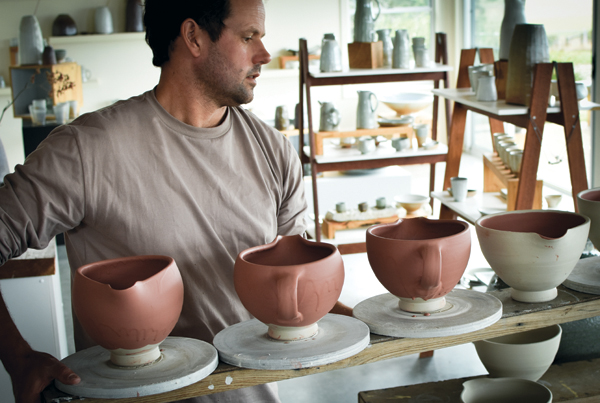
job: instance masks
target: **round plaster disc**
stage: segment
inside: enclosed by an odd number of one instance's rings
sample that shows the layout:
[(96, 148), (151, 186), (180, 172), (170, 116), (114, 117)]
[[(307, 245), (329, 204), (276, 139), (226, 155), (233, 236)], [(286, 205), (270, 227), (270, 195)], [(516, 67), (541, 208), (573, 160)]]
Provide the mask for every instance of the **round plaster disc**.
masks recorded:
[(600, 257), (590, 257), (588, 258), (580, 259), (569, 276), (563, 283), (564, 286), (577, 291), (590, 294), (600, 295)]
[(99, 346), (92, 347), (78, 352), (65, 358), (61, 361), (81, 377), (81, 382), (76, 385), (66, 385), (56, 381), (56, 387), (60, 390), (75, 396), (95, 398), (120, 398), (144, 396), (167, 392), (184, 387), (197, 382), (209, 375), (214, 371), (218, 363), (218, 355), (216, 349), (208, 343), (195, 339), (176, 337), (168, 337), (160, 346), (161, 358), (154, 363), (144, 366), (129, 368), (117, 367), (109, 363), (110, 355), (109, 351)]
[(428, 314), (407, 312), (399, 309), (397, 297), (389, 293), (376, 296), (361, 302), (353, 309), (353, 315), (368, 325), (372, 333), (386, 336), (419, 338), (438, 337), (463, 334), (481, 329), (491, 325), (500, 319), (502, 312), (502, 302), (493, 296), (485, 293), (468, 290), (453, 290), (446, 296), (446, 304), (444, 308)]
[(351, 317), (333, 314), (328, 314), (318, 322), (319, 329), (316, 335), (303, 340), (287, 341), (274, 340), (267, 335), (268, 326), (255, 319), (245, 321), (226, 328), (216, 335), (213, 342), (219, 353), (221, 360), (229, 364), (244, 368), (277, 370), (282, 369), (298, 369), (323, 365), (331, 363), (353, 356), (366, 348), (370, 341), (369, 328), (362, 322)]

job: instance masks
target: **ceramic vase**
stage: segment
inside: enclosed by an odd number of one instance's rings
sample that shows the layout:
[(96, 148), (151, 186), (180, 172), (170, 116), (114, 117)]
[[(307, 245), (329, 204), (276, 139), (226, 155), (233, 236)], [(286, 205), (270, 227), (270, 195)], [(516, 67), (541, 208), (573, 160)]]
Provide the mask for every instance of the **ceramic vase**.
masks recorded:
[(59, 14), (55, 19), (53, 23), (52, 30), (52, 36), (72, 36), (77, 34), (77, 27), (75, 22), (72, 17), (67, 14)]
[(494, 272), (507, 284), (512, 287), (511, 295), (514, 300), (531, 303), (549, 301), (557, 297), (557, 286), (567, 278), (579, 260), (587, 241), (590, 225), (590, 218), (580, 214), (560, 211), (530, 210), (522, 210), (494, 214), (481, 217), (476, 223), (476, 230), (482, 252)]
[(383, 67), (392, 67), (393, 46), (393, 42), (391, 36), (391, 29), (381, 29), (376, 31), (378, 36), (378, 41), (381, 41), (383, 44)]
[(508, 60), (510, 51), (511, 43), (515, 26), (518, 24), (526, 24), (525, 9), (525, 0), (505, 0), (504, 14), (501, 25), (500, 35), (499, 58), (501, 60)]
[[(357, 0), (356, 3), (356, 8), (354, 22), (354, 42), (373, 42), (375, 33), (374, 28), (374, 24), (377, 18), (379, 17), (381, 10), (378, 0)], [(378, 12), (375, 16), (373, 15), (372, 2), (375, 1), (378, 8)]]
[(410, 45), (409, 36), (407, 31), (403, 29), (396, 31), (393, 47), (392, 67), (406, 69), (410, 68), (410, 64), (411, 52)]
[(589, 234), (589, 238), (597, 249), (600, 249), (600, 188), (596, 188), (590, 189), (578, 193), (576, 202), (580, 213), (590, 218), (591, 222)]
[(515, 26), (510, 48), (505, 99), (507, 103), (530, 106), (534, 72), (535, 66), (539, 63), (545, 63), (549, 62), (549, 46), (544, 26), (539, 24), (519, 24)]
[(336, 72), (342, 70), (342, 61), (341, 50), (336, 40), (334, 39), (325, 39), (325, 37), (322, 41), (322, 48), (320, 60), (320, 71), (325, 72)]
[(382, 285), (392, 294), (399, 298), (399, 309), (411, 312), (431, 312), (443, 308), (446, 304), (444, 296), (450, 292), (460, 280), (468, 263), (471, 247), (471, 240), (468, 224), (457, 220), (435, 220), (419, 217), (418, 218), (400, 219), (397, 223), (374, 225), (367, 230), (366, 241), (368, 260), (375, 275)]
[(126, 23), (125, 32), (144, 32), (143, 19), (143, 6), (140, 0), (127, 0), (126, 11)]
[(172, 258), (165, 256), (133, 256), (102, 261), (82, 266), (74, 273), (72, 289), (72, 300), (74, 312), (86, 333), (98, 344), (111, 352), (110, 360), (113, 364), (121, 366), (134, 366), (147, 364), (156, 361), (160, 356), (159, 344), (172, 332), (181, 312), (183, 303), (183, 283), (178, 267)]
[(485, 340), (475, 341), (474, 343), (478, 356), (491, 377), (496, 378), (506, 377), (526, 379), (536, 382), (546, 372), (554, 360), (559, 348), (562, 332), (560, 325), (546, 327)]
[(34, 65), (42, 63), (42, 55), (44, 48), (44, 44), (41, 29), (38, 21), (36, 17), (32, 15), (27, 15), (21, 18), (19, 33), (19, 46), (18, 50), (19, 62), (22, 65)]
[(344, 280), (344, 268), (341, 256), (336, 247), (330, 244), (306, 240), (300, 235), (294, 236), (278, 236), (273, 242), (244, 250), (238, 255), (234, 267), (234, 285), (241, 302), (254, 317), (268, 326), (268, 336), (278, 340), (296, 340), (311, 337), (318, 332), (317, 322), (331, 310), (339, 298)]
[(53, 65), (57, 63), (55, 52), (52, 46), (46, 46), (44, 49), (42, 56), (42, 63), (45, 65)]
[(96, 8), (94, 15), (95, 27), (95, 32), (99, 34), (109, 34), (113, 33), (113, 24), (112, 15), (109, 8), (105, 6)]

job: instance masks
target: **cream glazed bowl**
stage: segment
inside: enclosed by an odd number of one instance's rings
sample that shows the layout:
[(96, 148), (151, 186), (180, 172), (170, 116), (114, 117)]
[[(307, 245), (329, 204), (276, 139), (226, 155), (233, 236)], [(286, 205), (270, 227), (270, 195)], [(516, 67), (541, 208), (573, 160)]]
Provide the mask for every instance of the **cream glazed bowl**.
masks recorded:
[(521, 210), (499, 213), (482, 217), (476, 223), (476, 231), (483, 254), (493, 270), (505, 283), (512, 287), (511, 295), (514, 300), (530, 303), (550, 301), (557, 296), (557, 287), (567, 278), (579, 260), (586, 244), (590, 227), (590, 219), (582, 214), (551, 210)]
[(508, 377), (525, 379), (536, 381), (541, 378), (553, 362), (558, 350), (562, 334), (562, 328), (558, 325), (551, 326), (474, 342), (478, 356), (491, 377), (495, 378)]

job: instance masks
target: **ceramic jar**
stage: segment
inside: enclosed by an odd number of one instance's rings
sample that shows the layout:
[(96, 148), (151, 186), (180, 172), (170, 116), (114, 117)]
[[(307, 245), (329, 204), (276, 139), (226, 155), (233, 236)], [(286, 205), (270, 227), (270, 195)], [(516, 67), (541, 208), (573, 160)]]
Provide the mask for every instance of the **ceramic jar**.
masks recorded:
[(535, 64), (549, 62), (549, 46), (544, 26), (539, 24), (519, 24), (515, 26), (510, 49), (506, 89), (506, 103), (530, 106)]
[(525, 0), (504, 0), (505, 3), (504, 14), (501, 25), (500, 37), (499, 56), (499, 60), (508, 60), (509, 56), (511, 43), (515, 26), (518, 24), (526, 24), (525, 7)]
[(34, 65), (42, 63), (42, 55), (44, 48), (44, 44), (41, 29), (37, 18), (33, 15), (27, 15), (22, 17), (19, 29), (19, 45), (18, 49), (19, 63), (22, 65)]
[(95, 28), (95, 32), (99, 34), (113, 34), (113, 24), (112, 15), (109, 8), (107, 6), (104, 6), (96, 8), (94, 15)]
[(406, 69), (410, 68), (410, 62), (411, 56), (410, 43), (409, 38), (408, 31), (404, 29), (396, 30), (393, 46), (392, 68), (397, 68)]
[(150, 255), (111, 259), (85, 265), (76, 270), (73, 278), (72, 293), (72, 300), (74, 312), (86, 333), (97, 343), (111, 352), (111, 362), (120, 366), (134, 366), (146, 364), (154, 361), (160, 357), (159, 344), (170, 334), (176, 323), (182, 310), (184, 289), (180, 272), (172, 257)]
[(75, 22), (70, 15), (66, 14), (59, 14), (53, 22), (52, 29), (52, 36), (72, 36), (77, 34), (77, 27)]
[(492, 378), (506, 377), (526, 379), (536, 382), (546, 372), (554, 360), (559, 348), (562, 332), (560, 325), (546, 327), (485, 340), (475, 341), (474, 344), (479, 358)]
[(127, 0), (126, 11), (126, 23), (125, 32), (144, 32), (143, 17), (143, 6), (141, 0)]
[(392, 66), (393, 46), (393, 42), (391, 36), (391, 29), (381, 29), (376, 31), (378, 36), (378, 41), (381, 41), (383, 44), (383, 67), (388, 67), (388, 68)]
[(576, 202), (580, 213), (590, 218), (591, 222), (589, 236), (589, 238), (597, 249), (600, 249), (600, 188), (596, 188), (590, 189), (578, 193)]
[[(378, 0), (357, 0), (356, 3), (356, 8), (354, 22), (354, 42), (374, 42), (374, 24), (380, 14), (381, 10)], [(377, 14), (373, 17), (372, 2), (375, 1), (378, 8)]]
[(255, 318), (268, 325), (268, 335), (277, 340), (294, 340), (312, 337), (318, 330), (317, 322), (331, 310), (340, 296), (344, 280), (344, 268), (341, 256), (336, 247), (330, 244), (310, 241), (299, 235), (294, 236), (279, 236), (271, 243), (247, 249), (238, 254), (234, 267), (234, 283), (236, 291), (242, 303)]
[(396, 223), (375, 225), (367, 229), (366, 242), (368, 259), (374, 273), (382, 285), (392, 294), (398, 297), (400, 309), (411, 312), (432, 312), (445, 306), (445, 296), (458, 284), (468, 263), (471, 247), (471, 240), (468, 224), (457, 220), (432, 220), (421, 217), (400, 220)]
[(476, 223), (476, 230), (482, 252), (494, 272), (507, 284), (512, 287), (511, 294), (513, 299), (523, 302), (543, 302), (553, 300), (557, 295), (557, 286), (567, 278), (578, 261), (587, 241), (590, 225), (590, 219), (581, 214), (558, 211), (530, 210), (521, 210), (494, 214), (481, 217)]
[(322, 46), (320, 60), (320, 72), (335, 72), (342, 71), (342, 61), (341, 50), (335, 38), (331, 39), (324, 38), (322, 41)]

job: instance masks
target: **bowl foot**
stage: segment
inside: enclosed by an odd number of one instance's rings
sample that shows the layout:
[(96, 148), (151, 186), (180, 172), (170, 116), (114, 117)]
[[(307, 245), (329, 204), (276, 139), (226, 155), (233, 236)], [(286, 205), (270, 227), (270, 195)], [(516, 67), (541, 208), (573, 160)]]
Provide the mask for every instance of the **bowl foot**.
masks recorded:
[(159, 344), (151, 344), (138, 349), (116, 349), (110, 350), (110, 361), (115, 365), (125, 367), (131, 367), (147, 365), (153, 363), (161, 357), (161, 353), (159, 348)]
[(420, 313), (427, 313), (436, 311), (441, 309), (445, 307), (446, 303), (445, 297), (443, 297), (426, 300), (419, 298), (399, 298), (398, 306), (401, 310), (409, 312)]
[(518, 290), (513, 287), (511, 291), (511, 296), (514, 300), (522, 302), (531, 303), (545, 302), (550, 301), (556, 298), (558, 294), (557, 289), (553, 288), (548, 290), (538, 291), (526, 291)]
[(278, 340), (284, 340), (288, 341), (293, 340), (300, 340), (304, 339), (309, 338), (317, 334), (318, 330), (318, 325), (319, 324), (315, 323), (307, 326), (295, 327), (272, 325), (273, 324), (268, 325), (268, 335), (272, 338)]

